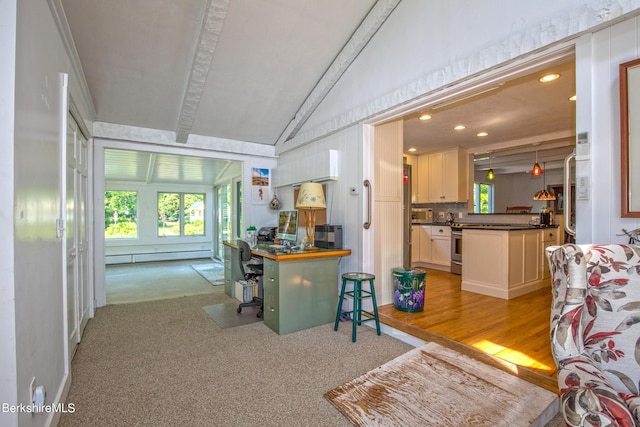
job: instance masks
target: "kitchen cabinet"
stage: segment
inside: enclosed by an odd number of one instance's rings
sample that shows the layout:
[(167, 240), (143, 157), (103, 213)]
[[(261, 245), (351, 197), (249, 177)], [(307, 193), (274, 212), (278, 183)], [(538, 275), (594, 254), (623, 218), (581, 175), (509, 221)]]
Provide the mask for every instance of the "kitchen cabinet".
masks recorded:
[(414, 193), (415, 203), (425, 203), (429, 202), (428, 190), (429, 174), (428, 176), (429, 168), (429, 155), (420, 155), (417, 160), (417, 169), (412, 171), (412, 175), (416, 178), (412, 180), (412, 185)]
[(542, 273), (542, 250), (541, 229), (531, 229), (507, 231), (475, 229), (463, 229), (462, 272), (462, 290), (505, 299), (511, 299), (542, 288), (549, 285), (549, 281), (544, 279)]
[(543, 279), (550, 279), (550, 273), (548, 264), (548, 260), (546, 256), (546, 249), (550, 246), (555, 246), (559, 244), (560, 240), (560, 236), (561, 232), (559, 228), (551, 228), (540, 230), (541, 250), (542, 250), (541, 259), (541, 267), (542, 275)]
[(450, 265), (451, 227), (447, 226), (423, 225), (412, 225), (412, 266), (420, 266), (449, 271)]
[(411, 230), (411, 264), (413, 264), (420, 261), (421, 257), (421, 248), (420, 244), (421, 240), (422, 226), (418, 225), (412, 225)]
[(412, 171), (415, 178), (413, 185), (415, 189), (415, 203), (468, 202), (468, 163), (466, 150), (459, 148), (417, 156), (417, 171)]
[(438, 265), (449, 266), (451, 265), (451, 228), (448, 226), (431, 226), (431, 237), (432, 241), (431, 254), (431, 262)]

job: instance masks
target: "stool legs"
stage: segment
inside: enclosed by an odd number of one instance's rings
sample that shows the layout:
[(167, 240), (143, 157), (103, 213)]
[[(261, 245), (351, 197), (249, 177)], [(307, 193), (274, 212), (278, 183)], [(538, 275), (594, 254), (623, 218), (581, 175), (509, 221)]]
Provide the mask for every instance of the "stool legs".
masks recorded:
[[(347, 272), (343, 277), (337, 312), (334, 324), (334, 331), (338, 330), (339, 323), (342, 312), (343, 303), (345, 296), (352, 296), (353, 306), (351, 313), (352, 327), (352, 342), (356, 342), (357, 326), (367, 321), (374, 320), (376, 323), (376, 329), (377, 335), (381, 335), (379, 319), (373, 278), (349, 278), (353, 275)], [(373, 308), (373, 312), (368, 312), (363, 309), (363, 299), (371, 297)], [(349, 281), (353, 282), (353, 291), (346, 291), (346, 286)], [(362, 282), (369, 282), (369, 291), (362, 290)], [(372, 317), (362, 320), (362, 311)]]
[(334, 331), (337, 331), (341, 315), (342, 315), (342, 309), (346, 286), (347, 280), (343, 279), (341, 287), (341, 290), (338, 305), (335, 321), (334, 326)]

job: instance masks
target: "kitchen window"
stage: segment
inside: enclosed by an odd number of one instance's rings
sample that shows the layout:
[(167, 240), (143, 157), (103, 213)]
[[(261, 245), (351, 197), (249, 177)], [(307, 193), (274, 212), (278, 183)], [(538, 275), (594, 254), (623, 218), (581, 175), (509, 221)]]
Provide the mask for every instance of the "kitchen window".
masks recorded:
[(474, 189), (473, 193), (474, 195), (473, 199), (474, 203), (474, 213), (494, 213), (494, 188), (493, 184), (474, 182)]

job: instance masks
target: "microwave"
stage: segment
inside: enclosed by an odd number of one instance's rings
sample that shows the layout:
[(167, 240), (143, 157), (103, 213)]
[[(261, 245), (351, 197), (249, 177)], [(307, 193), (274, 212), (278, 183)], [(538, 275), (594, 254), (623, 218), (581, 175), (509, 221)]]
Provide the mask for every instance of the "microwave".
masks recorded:
[(433, 209), (427, 208), (413, 208), (411, 214), (411, 218), (412, 222), (417, 223), (433, 223)]

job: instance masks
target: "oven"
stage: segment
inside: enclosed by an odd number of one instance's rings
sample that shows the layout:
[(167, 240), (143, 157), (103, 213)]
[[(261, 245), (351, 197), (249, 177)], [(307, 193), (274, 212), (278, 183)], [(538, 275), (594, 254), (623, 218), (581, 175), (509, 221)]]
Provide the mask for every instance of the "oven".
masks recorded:
[(451, 232), (451, 273), (461, 275), (462, 271), (462, 228), (452, 225)]

